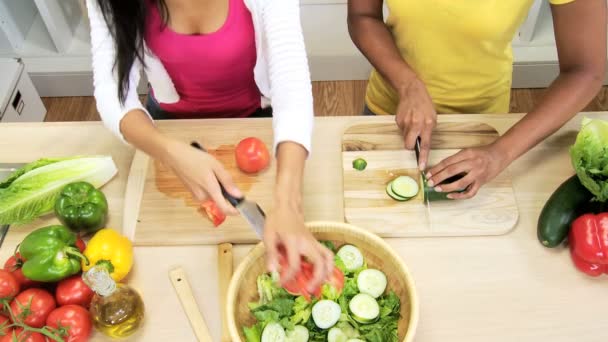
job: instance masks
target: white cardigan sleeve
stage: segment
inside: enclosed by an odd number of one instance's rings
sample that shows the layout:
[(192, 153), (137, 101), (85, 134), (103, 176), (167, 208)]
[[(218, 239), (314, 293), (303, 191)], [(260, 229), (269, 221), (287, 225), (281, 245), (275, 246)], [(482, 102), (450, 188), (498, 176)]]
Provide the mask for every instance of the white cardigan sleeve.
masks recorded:
[(270, 83), (270, 97), (273, 109), (274, 151), (280, 142), (292, 141), (300, 144), (310, 152), (314, 119), (312, 89), (307, 57), (300, 20), (300, 9), (298, 0), (266, 0), (263, 7), (262, 23), (266, 39), (264, 43)]
[(90, 23), (91, 32), (92, 60), (94, 84), (94, 96), (96, 100), (97, 109), (105, 126), (111, 130), (121, 141), (126, 142), (120, 130), (120, 122), (127, 112), (136, 109), (140, 109), (150, 116), (139, 99), (136, 89), (140, 78), (141, 64), (136, 60), (130, 72), (129, 83), (129, 88), (123, 105), (118, 98), (118, 79), (117, 74), (113, 69), (116, 51), (114, 41), (111, 35), (100, 8), (95, 0), (86, 0), (87, 7)]

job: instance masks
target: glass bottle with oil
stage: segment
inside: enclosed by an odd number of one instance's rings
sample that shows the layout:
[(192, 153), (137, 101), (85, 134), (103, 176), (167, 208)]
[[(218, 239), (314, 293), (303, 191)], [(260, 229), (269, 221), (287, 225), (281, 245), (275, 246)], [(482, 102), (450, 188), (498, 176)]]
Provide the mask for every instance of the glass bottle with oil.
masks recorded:
[(144, 304), (140, 295), (132, 288), (125, 284), (115, 282), (105, 268), (96, 266), (83, 274), (83, 280), (95, 293), (90, 306), (90, 311), (95, 328), (111, 338), (122, 338), (130, 336), (140, 328), (143, 322), (144, 316)]

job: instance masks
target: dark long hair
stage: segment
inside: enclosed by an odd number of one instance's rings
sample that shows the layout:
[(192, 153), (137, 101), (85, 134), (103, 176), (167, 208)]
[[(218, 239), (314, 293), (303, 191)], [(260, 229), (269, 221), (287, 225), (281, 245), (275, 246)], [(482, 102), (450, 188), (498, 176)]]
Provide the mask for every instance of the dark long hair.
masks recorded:
[(148, 5), (154, 5), (158, 6), (160, 10), (165, 24), (168, 20), (168, 12), (165, 0), (97, 0), (114, 41), (116, 50), (114, 65), (118, 75), (118, 96), (120, 101), (124, 104), (129, 87), (129, 77), (130, 71), (136, 59), (144, 66), (144, 36)]

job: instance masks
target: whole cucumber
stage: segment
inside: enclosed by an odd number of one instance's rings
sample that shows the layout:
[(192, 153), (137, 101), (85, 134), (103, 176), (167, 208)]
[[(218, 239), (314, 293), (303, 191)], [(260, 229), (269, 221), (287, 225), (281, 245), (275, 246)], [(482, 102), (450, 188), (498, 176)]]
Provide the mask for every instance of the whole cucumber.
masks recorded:
[(590, 207), (590, 203), (594, 196), (581, 184), (576, 174), (575, 174), (560, 185), (553, 193), (545, 204), (541, 212), (538, 220), (537, 231), (538, 238), (542, 245), (546, 247), (552, 248), (561, 244), (568, 235), (571, 223), (579, 216), (583, 214)]

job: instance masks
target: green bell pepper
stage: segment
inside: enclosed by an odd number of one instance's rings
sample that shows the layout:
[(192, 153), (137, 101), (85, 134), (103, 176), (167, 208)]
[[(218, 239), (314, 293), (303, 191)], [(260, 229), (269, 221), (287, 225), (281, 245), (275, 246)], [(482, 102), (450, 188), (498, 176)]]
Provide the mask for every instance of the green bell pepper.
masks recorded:
[(27, 235), (19, 246), (19, 251), (22, 257), (26, 260), (22, 267), (22, 271), (25, 277), (34, 281), (47, 282), (56, 282), (75, 274), (81, 271), (81, 260), (88, 264), (86, 257), (81, 253), (76, 245), (77, 236), (67, 228), (59, 225), (54, 225), (38, 229)]
[(60, 221), (66, 226), (74, 232), (88, 234), (93, 233), (102, 228), (105, 224), (108, 211), (108, 205), (105, 195), (88, 182), (77, 182), (66, 185), (61, 191), (55, 204), (55, 212)]

